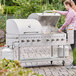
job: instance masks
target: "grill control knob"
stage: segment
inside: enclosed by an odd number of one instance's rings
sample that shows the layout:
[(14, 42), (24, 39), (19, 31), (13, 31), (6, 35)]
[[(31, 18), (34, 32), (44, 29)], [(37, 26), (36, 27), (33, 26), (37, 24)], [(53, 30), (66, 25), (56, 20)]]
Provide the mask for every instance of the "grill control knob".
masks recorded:
[(54, 41), (54, 39), (50, 40), (53, 41)]
[(27, 42), (30, 42), (30, 40), (27, 40)]
[(40, 42), (40, 40), (37, 40), (37, 42)]
[(32, 40), (32, 42), (35, 42), (35, 40)]
[(23, 40), (21, 40), (21, 42), (26, 42)]
[(46, 39), (46, 41), (49, 41), (49, 39)]
[(64, 39), (61, 39), (62, 42)]
[(59, 41), (59, 39), (56, 39), (56, 41)]

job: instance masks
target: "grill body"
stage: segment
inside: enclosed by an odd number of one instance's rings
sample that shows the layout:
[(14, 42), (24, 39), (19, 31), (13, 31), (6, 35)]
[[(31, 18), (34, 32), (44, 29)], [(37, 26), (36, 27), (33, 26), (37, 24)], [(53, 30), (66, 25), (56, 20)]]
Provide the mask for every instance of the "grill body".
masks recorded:
[(20, 42), (22, 42), (26, 44), (26, 46), (39, 45), (65, 45), (66, 43), (66, 34), (64, 33), (58, 33), (58, 29), (56, 27), (58, 21), (60, 16), (59, 14), (44, 14), (44, 15), (41, 13), (34, 13), (36, 14), (32, 14), (27, 18), (29, 19), (11, 19), (7, 20), (6, 27), (7, 31), (6, 29), (7, 32), (6, 37), (6, 45), (13, 45), (11, 44), (20, 40)]

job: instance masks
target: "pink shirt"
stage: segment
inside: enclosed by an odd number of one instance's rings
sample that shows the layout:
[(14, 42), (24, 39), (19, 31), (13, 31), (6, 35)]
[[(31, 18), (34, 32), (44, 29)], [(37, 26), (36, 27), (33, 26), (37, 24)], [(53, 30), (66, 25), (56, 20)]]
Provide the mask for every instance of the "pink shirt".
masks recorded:
[(66, 16), (65, 22), (60, 29), (61, 30), (62, 30), (68, 26), (68, 27), (73, 26), (75, 31), (76, 29), (76, 12), (71, 8), (67, 11), (58, 11), (58, 13)]

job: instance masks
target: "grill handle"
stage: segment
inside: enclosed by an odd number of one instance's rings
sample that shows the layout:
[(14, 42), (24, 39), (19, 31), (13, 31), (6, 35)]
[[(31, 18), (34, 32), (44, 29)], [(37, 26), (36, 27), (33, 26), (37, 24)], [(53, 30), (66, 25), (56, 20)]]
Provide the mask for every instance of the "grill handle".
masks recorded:
[[(46, 10), (41, 14), (48, 13), (52, 13), (54, 11), (50, 10)], [(55, 13), (54, 12), (54, 14), (55, 14)]]
[(24, 32), (24, 34), (35, 34), (39, 32), (37, 32)]

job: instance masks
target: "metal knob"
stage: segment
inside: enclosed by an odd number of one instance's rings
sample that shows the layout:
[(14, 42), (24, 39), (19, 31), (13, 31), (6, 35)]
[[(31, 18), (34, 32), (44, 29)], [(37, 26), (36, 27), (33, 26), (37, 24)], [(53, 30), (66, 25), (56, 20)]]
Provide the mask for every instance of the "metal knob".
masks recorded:
[(23, 40), (21, 40), (21, 42), (26, 42)]
[(64, 39), (61, 39), (62, 42)]
[(30, 42), (30, 40), (27, 40), (27, 42)]
[(56, 41), (59, 41), (59, 39), (56, 39)]
[(32, 42), (35, 42), (35, 40), (32, 40)]
[(54, 39), (50, 40), (53, 41), (54, 41)]
[(49, 39), (46, 39), (46, 41), (49, 41)]
[(40, 40), (37, 40), (37, 42), (40, 42)]

